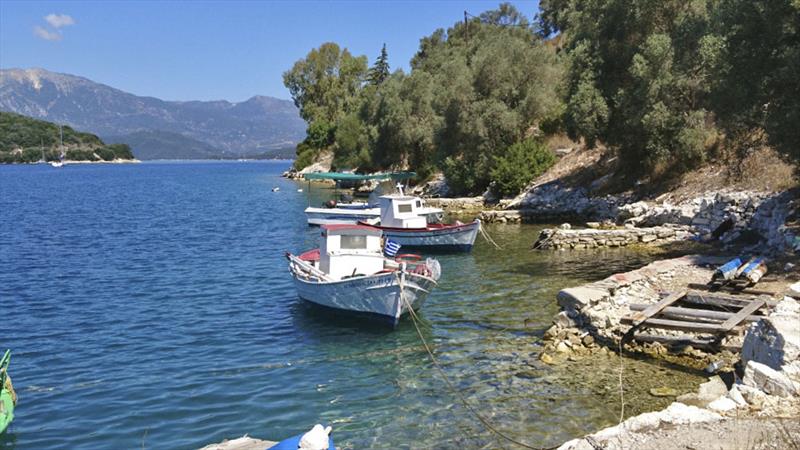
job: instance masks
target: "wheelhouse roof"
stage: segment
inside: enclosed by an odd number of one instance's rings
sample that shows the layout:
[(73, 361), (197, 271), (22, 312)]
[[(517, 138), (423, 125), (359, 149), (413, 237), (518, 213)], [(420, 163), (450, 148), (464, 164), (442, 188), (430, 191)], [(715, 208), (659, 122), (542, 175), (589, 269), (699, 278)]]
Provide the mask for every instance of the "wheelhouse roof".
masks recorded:
[(331, 224), (322, 226), (323, 231), (323, 235), (329, 236), (330, 235), (364, 235), (381, 236), (382, 232), (380, 229), (366, 225), (348, 224)]
[(383, 180), (402, 180), (411, 178), (417, 175), (415, 172), (393, 172), (369, 174), (341, 173), (334, 172), (316, 172), (302, 175), (307, 180), (324, 180), (347, 181)]
[(417, 198), (418, 197), (403, 195), (390, 194), (388, 195), (384, 195), (378, 198), (392, 199), (391, 200), (407, 201), (416, 200)]

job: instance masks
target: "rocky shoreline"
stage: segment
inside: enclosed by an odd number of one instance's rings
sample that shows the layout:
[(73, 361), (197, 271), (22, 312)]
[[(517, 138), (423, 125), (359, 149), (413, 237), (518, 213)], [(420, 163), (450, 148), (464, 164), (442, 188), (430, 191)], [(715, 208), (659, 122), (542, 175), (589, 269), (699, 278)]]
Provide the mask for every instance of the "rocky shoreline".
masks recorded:
[[(791, 286), (786, 296), (777, 296), (768, 314), (723, 340), (720, 351), (683, 344), (670, 348), (658, 342), (624, 342), (626, 328), (620, 321), (630, 311), (634, 302), (652, 304), (660, 300), (659, 291), (679, 288), (691, 282), (705, 282), (710, 278), (712, 267), (723, 259), (696, 255), (655, 262), (637, 270), (614, 275), (603, 280), (560, 291), (557, 298), (561, 311), (555, 316), (552, 327), (544, 333), (545, 347), (539, 358), (545, 363), (558, 364), (569, 359), (595, 353), (623, 352), (629, 354), (637, 353), (698, 369), (711, 367), (727, 378), (727, 383), (719, 376), (712, 376), (697, 392), (678, 396), (668, 389), (650, 394), (676, 396), (676, 401), (665, 410), (632, 417), (617, 425), (563, 444), (559, 450), (591, 450), (600, 447), (608, 449), (677, 447), (710, 448), (702, 443), (716, 432), (715, 440), (722, 449), (748, 440), (759, 439), (756, 448), (785, 448), (800, 441), (800, 422), (794, 420), (787, 425), (782, 419), (800, 416), (800, 283)], [(719, 435), (724, 430), (733, 430), (727, 437)], [(778, 292), (786, 283), (771, 286)], [(700, 443), (701, 447), (691, 447), (693, 442)]]

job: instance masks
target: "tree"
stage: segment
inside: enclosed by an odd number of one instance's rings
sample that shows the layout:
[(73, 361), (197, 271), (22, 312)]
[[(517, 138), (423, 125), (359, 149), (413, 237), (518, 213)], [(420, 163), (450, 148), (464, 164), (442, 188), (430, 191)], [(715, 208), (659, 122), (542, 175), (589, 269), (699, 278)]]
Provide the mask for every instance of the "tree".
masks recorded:
[(491, 174), (494, 183), (492, 188), (496, 194), (503, 196), (510, 196), (518, 194), (530, 181), (543, 173), (555, 163), (556, 157), (540, 140), (528, 139), (512, 145), (501, 155), (495, 157), (496, 161)]
[(283, 74), (284, 85), (288, 88), (296, 106), (300, 109), (301, 117), (308, 122), (322, 121), (334, 124), (338, 119), (354, 109), (358, 101), (358, 95), (367, 74), (367, 60), (365, 56), (353, 57), (346, 48), (341, 49), (336, 43), (323, 43), (318, 49), (312, 49), (306, 57), (296, 62), (292, 68)]
[(795, 162), (800, 162), (800, 69), (800, 2), (789, 0), (725, 0), (720, 2), (716, 15), (719, 19), (715, 27), (715, 35), (709, 39), (712, 44), (721, 50), (717, 62), (718, 83), (713, 96), (713, 107), (730, 137), (759, 135), (761, 130), (766, 132), (767, 142)]
[(585, 138), (590, 146), (600, 140), (619, 152), (622, 162), (628, 166), (630, 175), (646, 175), (663, 168), (683, 170), (702, 161), (715, 134), (714, 124), (708, 105), (711, 72), (709, 62), (715, 59), (713, 42), (703, 39), (708, 33), (713, 17), (714, 0), (645, 2), (631, 2), (627, 0), (605, 0), (578, 3), (561, 0), (542, 1), (538, 29), (545, 36), (560, 31), (567, 50), (569, 65), (565, 90), (564, 124), (572, 138)]
[(388, 56), (385, 43), (384, 42), (380, 55), (369, 72), (368, 77), (369, 82), (374, 85), (380, 85), (390, 74), (390, 68), (388, 62)]

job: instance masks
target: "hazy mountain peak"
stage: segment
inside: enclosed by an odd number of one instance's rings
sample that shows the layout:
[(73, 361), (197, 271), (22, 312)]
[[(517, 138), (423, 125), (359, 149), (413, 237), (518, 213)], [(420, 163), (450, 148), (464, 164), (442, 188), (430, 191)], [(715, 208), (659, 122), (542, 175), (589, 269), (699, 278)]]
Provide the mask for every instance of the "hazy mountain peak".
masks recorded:
[(210, 101), (166, 101), (152, 97), (137, 96), (79, 76), (54, 72), (39, 68), (23, 69), (0, 69), (0, 110), (13, 112), (41, 119), (62, 123), (103, 136), (123, 136), (142, 131), (159, 131), (176, 133), (225, 152), (235, 154), (257, 152), (294, 145), (305, 136), (305, 123), (299, 116), (297, 109), (291, 101), (257, 95), (236, 104), (224, 100)]

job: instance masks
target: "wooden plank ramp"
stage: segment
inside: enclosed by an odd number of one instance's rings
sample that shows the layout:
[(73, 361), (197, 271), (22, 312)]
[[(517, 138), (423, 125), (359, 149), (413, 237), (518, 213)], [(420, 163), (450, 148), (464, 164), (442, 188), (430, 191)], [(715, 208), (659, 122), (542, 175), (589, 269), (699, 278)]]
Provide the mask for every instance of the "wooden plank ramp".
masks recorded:
[[(630, 323), (635, 327), (640, 325), (669, 306), (682, 298), (686, 295), (686, 291), (681, 291), (669, 295), (655, 304), (640, 312), (636, 312), (630, 319)], [(622, 320), (629, 319), (627, 317)]]
[[(646, 342), (658, 342), (669, 345), (688, 345), (709, 350), (719, 350), (722, 339), (738, 327), (759, 320), (764, 309), (773, 306), (776, 302), (766, 296), (726, 295), (705, 292), (687, 291), (680, 291), (671, 293), (662, 293), (663, 298), (653, 305), (634, 304), (630, 305), (631, 313), (622, 318), (621, 323), (632, 325), (623, 338), (623, 342), (630, 339)], [(693, 333), (680, 338), (670, 335), (652, 334), (656, 330), (671, 330)], [(651, 334), (637, 334), (642, 329), (650, 330)], [(695, 335), (709, 335), (702, 338)]]

